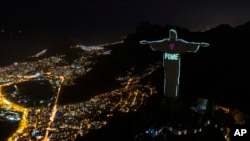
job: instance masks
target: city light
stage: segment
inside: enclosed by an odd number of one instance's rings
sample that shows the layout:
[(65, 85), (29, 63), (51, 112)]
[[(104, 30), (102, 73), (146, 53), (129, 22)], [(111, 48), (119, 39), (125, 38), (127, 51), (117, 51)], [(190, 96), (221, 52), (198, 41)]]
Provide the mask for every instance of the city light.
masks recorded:
[[(135, 111), (144, 104), (149, 97), (156, 92), (154, 87), (150, 85), (141, 85), (140, 81), (148, 76), (160, 67), (159, 63), (151, 64), (142, 74), (132, 75), (134, 72), (128, 72), (128, 74), (119, 77), (118, 81), (127, 83), (123, 87), (104, 93), (99, 94), (88, 101), (79, 102), (66, 105), (58, 105), (58, 101), (63, 86), (74, 85), (73, 80), (88, 73), (94, 66), (95, 62), (93, 58), (99, 55), (109, 55), (111, 52), (102, 47), (98, 46), (96, 50), (93, 46), (90, 48), (87, 53), (73, 61), (73, 64), (65, 63), (64, 55), (53, 56), (33, 62), (18, 62), (6, 67), (0, 68), (0, 78), (1, 82), (0, 87), (0, 105), (6, 105), (4, 111), (8, 108), (13, 111), (19, 112), (21, 114), (18, 128), (8, 140), (9, 141), (29, 140), (33, 137), (41, 141), (49, 141), (55, 139), (75, 139), (79, 135), (83, 136), (92, 130), (96, 130), (107, 124), (110, 117), (114, 116), (118, 112), (126, 112)], [(55, 93), (47, 107), (46, 105), (39, 107), (26, 107), (24, 103), (16, 104), (19, 102), (9, 100), (16, 95), (11, 95), (2, 91), (2, 87), (7, 87), (13, 85), (13, 87), (18, 94), (19, 90), (18, 84), (28, 81), (38, 81), (42, 80), (48, 80)], [(104, 116), (103, 120), (95, 120), (100, 116)], [(23, 99), (16, 99), (21, 101)]]

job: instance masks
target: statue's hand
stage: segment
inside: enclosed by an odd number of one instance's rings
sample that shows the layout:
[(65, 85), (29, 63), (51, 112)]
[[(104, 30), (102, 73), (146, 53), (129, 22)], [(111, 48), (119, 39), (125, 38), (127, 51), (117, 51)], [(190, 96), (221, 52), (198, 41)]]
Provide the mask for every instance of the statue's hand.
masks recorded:
[(143, 44), (148, 44), (148, 41), (144, 40), (142, 40), (138, 43)]
[(200, 46), (204, 47), (208, 47), (209, 45), (209, 43), (203, 42), (202, 43), (201, 41)]

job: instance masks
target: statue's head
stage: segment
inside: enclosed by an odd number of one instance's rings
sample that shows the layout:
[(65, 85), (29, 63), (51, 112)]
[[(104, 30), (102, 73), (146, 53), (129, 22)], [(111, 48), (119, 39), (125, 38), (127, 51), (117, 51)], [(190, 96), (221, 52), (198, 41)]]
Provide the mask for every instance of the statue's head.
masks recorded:
[(174, 40), (174, 42), (177, 38), (177, 33), (175, 29), (170, 29), (169, 32), (169, 36), (170, 40)]

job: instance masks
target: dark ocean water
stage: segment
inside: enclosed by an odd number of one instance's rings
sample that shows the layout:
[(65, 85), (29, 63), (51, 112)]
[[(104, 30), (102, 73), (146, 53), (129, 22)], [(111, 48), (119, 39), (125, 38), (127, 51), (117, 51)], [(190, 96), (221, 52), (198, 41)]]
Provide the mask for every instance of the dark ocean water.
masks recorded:
[(0, 135), (0, 140), (2, 141), (6, 141), (8, 137), (10, 137), (15, 131), (18, 127), (19, 123), (20, 122), (5, 121), (0, 121), (0, 130), (1, 128)]

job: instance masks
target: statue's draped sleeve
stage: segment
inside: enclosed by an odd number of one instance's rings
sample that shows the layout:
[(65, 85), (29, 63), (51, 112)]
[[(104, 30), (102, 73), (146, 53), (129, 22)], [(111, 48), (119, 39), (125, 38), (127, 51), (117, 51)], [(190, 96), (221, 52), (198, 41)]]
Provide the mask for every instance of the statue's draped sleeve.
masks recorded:
[(193, 42), (187, 42), (182, 40), (181, 42), (180, 40), (181, 44), (180, 53), (190, 52), (194, 52), (195, 54), (196, 50), (197, 52), (200, 46), (199, 43)]
[(169, 42), (167, 41), (163, 42), (161, 42), (151, 43), (149, 44), (151, 48), (151, 49), (155, 51), (156, 50), (164, 52), (168, 52), (168, 48), (167, 48), (169, 44)]

